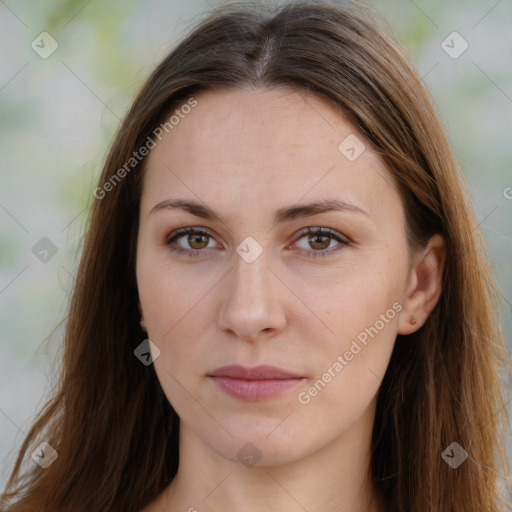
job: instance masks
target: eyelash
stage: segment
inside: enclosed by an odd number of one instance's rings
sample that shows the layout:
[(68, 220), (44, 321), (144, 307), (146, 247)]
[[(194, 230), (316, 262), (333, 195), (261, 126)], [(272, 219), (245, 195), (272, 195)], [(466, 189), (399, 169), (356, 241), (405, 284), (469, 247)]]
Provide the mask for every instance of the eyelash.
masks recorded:
[[(299, 240), (309, 234), (328, 236), (334, 239), (340, 243), (340, 245), (333, 249), (326, 250), (310, 251), (306, 250), (309, 256), (315, 257), (324, 257), (332, 255), (333, 252), (336, 252), (345, 246), (351, 245), (351, 241), (346, 237), (336, 232), (329, 228), (309, 227), (301, 231), (297, 240)], [(186, 234), (194, 233), (207, 236), (213, 238), (211, 233), (203, 228), (189, 227), (179, 229), (171, 233), (166, 239), (166, 243), (172, 251), (178, 254), (184, 254), (190, 257), (201, 257), (206, 249), (184, 249), (180, 247), (170, 247), (172, 243)]]

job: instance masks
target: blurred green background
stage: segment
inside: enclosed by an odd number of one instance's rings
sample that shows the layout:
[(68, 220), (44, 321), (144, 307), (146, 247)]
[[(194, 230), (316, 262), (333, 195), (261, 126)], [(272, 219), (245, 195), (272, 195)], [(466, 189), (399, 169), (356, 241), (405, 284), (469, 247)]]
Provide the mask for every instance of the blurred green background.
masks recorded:
[[(109, 144), (136, 91), (151, 70), (186, 33), (191, 24), (217, 6), (231, 2), (208, 0), (122, 0), (48, 0), (43, 2), (0, 0), (0, 326), (0, 488), (4, 485), (17, 448), (48, 391), (59, 364), (59, 342), (68, 299), (81, 247), (81, 240), (94, 188)], [(462, 167), (488, 245), (493, 267), (504, 301), (504, 328), (508, 345), (512, 348), (512, 225), (512, 86), (512, 3), (508, 0), (428, 1), (384, 0), (364, 2), (381, 13), (396, 37), (412, 57), (433, 96)], [(470, 46), (456, 59), (447, 54), (440, 44), (456, 30)], [(37, 250), (50, 251), (42, 257)]]

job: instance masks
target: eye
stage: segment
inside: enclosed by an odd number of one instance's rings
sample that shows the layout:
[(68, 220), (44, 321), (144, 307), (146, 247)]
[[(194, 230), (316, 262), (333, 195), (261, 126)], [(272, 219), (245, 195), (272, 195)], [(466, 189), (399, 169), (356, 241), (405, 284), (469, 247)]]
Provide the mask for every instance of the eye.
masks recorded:
[[(213, 240), (212, 236), (208, 231), (203, 228), (188, 227), (177, 230), (170, 234), (166, 241), (171, 250), (179, 254), (186, 254), (192, 256), (202, 256), (204, 250), (210, 248), (209, 245)], [(177, 248), (172, 244), (178, 244)], [(180, 244), (181, 241), (184, 245)]]
[[(298, 240), (305, 239), (309, 247), (302, 247), (310, 256), (317, 257), (329, 256), (346, 246), (350, 245), (350, 240), (346, 237), (328, 228), (313, 227), (309, 227), (301, 232), (301, 235)], [(334, 240), (339, 243), (332, 248), (331, 243)], [(309, 250), (313, 247), (313, 251)]]

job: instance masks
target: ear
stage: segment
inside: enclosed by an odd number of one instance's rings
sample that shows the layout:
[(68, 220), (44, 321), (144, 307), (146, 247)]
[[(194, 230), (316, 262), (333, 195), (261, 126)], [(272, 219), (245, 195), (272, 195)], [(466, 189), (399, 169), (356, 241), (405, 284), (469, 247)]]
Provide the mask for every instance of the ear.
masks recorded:
[(146, 332), (147, 332), (147, 330), (144, 318), (143, 313), (142, 307), (140, 301), (138, 303), (138, 308), (141, 315), (140, 324), (142, 329)]
[(445, 260), (445, 240), (438, 234), (431, 237), (424, 249), (415, 255), (409, 278), (406, 296), (403, 302), (403, 308), (400, 314), (398, 326), (398, 334), (411, 334), (422, 327), (438, 302), (442, 289), (442, 277)]

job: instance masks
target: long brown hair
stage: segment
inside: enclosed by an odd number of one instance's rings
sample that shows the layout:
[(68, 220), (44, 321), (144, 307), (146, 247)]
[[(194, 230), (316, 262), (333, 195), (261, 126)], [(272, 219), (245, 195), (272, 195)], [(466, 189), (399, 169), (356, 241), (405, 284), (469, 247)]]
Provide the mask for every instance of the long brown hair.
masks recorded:
[[(3, 507), (10, 512), (109, 511), (137, 512), (155, 498), (172, 480), (178, 468), (179, 419), (164, 395), (152, 365), (144, 367), (134, 355), (134, 350), (146, 337), (139, 324), (135, 253), (144, 159), (127, 169), (126, 164), (175, 107), (200, 91), (226, 86), (289, 86), (331, 99), (345, 118), (359, 128), (380, 155), (399, 186), (406, 213), (409, 247), (419, 248), (434, 232), (443, 235), (447, 249), (442, 298), (424, 326), (411, 336), (398, 336), (389, 366), (380, 388), (372, 444), (371, 476), (381, 494), (387, 512), (499, 511), (498, 472), (508, 474), (500, 425), (500, 412), (505, 417), (499, 365), (508, 361), (500, 326), (499, 301), (478, 224), (462, 184), (460, 171), (430, 98), (409, 60), (361, 6), (336, 7), (312, 2), (286, 5), (271, 13), (257, 5), (231, 6), (209, 16), (161, 62), (140, 91), (117, 134), (97, 185), (107, 192), (95, 195), (67, 320), (61, 376), (56, 390), (26, 437), (3, 495)], [(23, 463), (41, 440), (50, 443), (59, 456), (46, 470), (35, 464), (23, 471)], [(455, 441), (469, 454), (469, 458), (454, 470), (441, 455)]]

